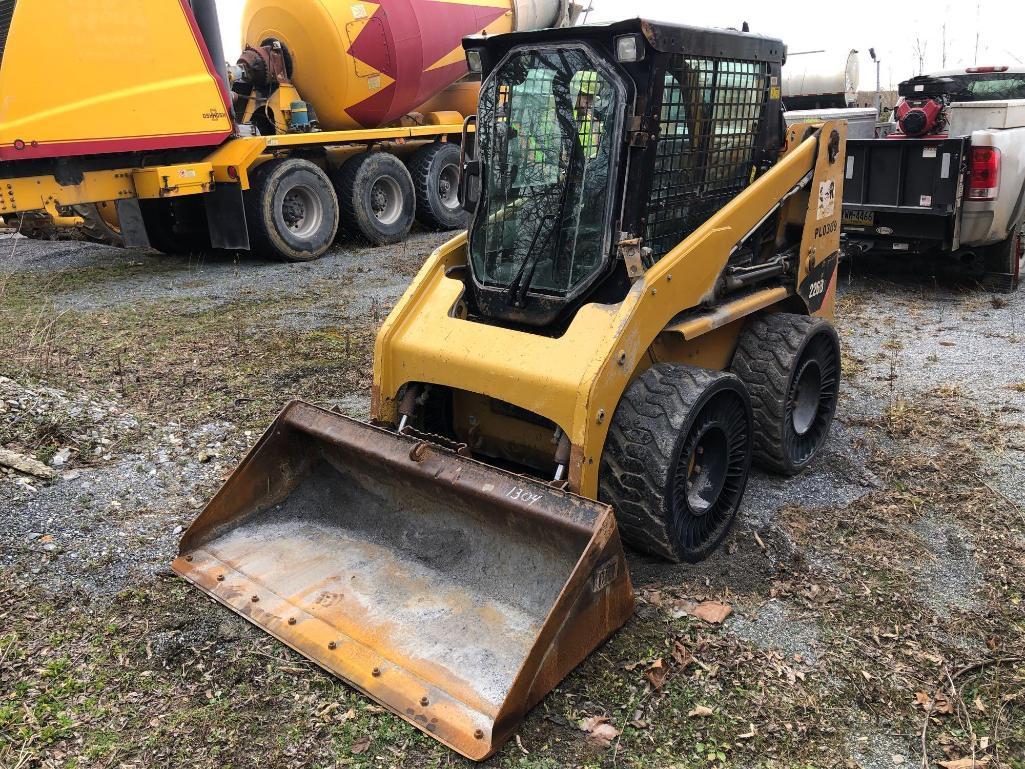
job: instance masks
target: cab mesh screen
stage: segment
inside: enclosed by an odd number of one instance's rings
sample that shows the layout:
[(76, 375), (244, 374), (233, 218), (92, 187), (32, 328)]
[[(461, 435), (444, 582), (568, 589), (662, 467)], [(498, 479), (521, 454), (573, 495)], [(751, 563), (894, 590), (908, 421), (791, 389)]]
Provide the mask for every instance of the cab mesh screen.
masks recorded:
[(14, 12), (16, 0), (0, 0), (0, 64), (2, 64), (7, 38)]
[(762, 62), (690, 57), (675, 55), (665, 75), (660, 132), (647, 217), (646, 245), (650, 247), (655, 260), (662, 257), (748, 184), (768, 88), (768, 65)]

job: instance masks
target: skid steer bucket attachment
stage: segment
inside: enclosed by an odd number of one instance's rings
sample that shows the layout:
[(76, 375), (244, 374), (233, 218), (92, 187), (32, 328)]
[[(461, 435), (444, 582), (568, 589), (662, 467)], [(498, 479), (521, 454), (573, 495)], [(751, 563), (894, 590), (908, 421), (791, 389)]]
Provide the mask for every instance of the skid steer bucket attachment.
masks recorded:
[(633, 596), (619, 536), (610, 507), (493, 467), (416, 437), (394, 433), (298, 401), (288, 405), (182, 538), (175, 571), (230, 608), (463, 755), (479, 760), (491, 754), (512, 732), (526, 712), (632, 614)]

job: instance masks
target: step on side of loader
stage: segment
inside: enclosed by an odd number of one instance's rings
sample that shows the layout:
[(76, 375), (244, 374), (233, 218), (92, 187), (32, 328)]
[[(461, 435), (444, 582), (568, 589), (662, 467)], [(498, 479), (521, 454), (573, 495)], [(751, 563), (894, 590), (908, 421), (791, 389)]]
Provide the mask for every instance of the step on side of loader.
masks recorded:
[(500, 470), (412, 436), (391, 432), (300, 402), (292, 402), (281, 414), (182, 538), (174, 570), (206, 593), (463, 755), (483, 760), (508, 738), (527, 711), (632, 615), (634, 595), (611, 508), (543, 483)]

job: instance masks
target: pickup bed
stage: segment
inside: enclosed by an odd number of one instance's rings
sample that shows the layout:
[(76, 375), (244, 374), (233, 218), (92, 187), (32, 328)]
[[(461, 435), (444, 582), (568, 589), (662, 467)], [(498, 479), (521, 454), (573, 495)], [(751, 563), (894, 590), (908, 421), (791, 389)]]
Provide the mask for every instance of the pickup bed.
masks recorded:
[(894, 136), (881, 139), (851, 139), (847, 144), (842, 223), (847, 253), (887, 254), (897, 257), (915, 253), (936, 258), (939, 270), (952, 268), (978, 275), (989, 288), (1003, 292), (1017, 289), (1022, 272), (1025, 247), (1025, 99), (980, 101), (950, 104), (949, 128), (945, 135), (928, 135), (917, 138)]

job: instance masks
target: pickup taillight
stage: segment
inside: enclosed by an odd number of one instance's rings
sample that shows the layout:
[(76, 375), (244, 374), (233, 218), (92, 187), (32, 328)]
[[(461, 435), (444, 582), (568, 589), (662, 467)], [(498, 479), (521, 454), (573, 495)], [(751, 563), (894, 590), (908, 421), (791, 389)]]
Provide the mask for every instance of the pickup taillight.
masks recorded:
[(1000, 149), (993, 147), (981, 146), (971, 148), (970, 177), (968, 195), (969, 200), (982, 201), (996, 200), (998, 194), (1000, 178)]

